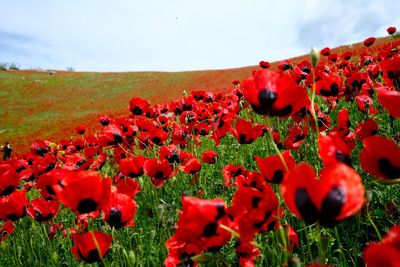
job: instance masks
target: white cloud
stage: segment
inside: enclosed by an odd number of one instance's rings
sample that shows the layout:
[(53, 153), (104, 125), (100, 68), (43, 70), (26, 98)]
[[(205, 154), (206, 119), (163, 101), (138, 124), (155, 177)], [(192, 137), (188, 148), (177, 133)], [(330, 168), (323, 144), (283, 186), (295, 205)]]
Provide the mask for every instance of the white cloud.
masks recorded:
[(171, 71), (236, 67), (256, 64), (261, 60), (273, 61), (295, 56), (309, 51), (311, 44), (318, 47), (333, 46), (359, 41), (370, 36), (383, 36), (388, 25), (400, 26), (400, 4), (393, 0), (373, 1), (347, 1), (343, 0), (309, 1), (290, 1), (238, 0), (190, 1), (186, 0), (154, 1), (108, 1), (104, 0), (68, 1), (25, 1), (0, 2), (0, 31), (25, 37), (25, 40), (11, 39), (0, 40), (0, 61), (12, 61), (20, 63), (24, 68), (35, 67), (64, 69), (69, 65), (78, 70), (111, 71), (167, 70)]

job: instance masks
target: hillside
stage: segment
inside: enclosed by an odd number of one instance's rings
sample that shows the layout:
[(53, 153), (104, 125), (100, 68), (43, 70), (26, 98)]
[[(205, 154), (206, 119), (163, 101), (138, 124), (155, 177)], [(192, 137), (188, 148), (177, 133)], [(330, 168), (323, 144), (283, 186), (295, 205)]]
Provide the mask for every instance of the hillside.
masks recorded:
[[(101, 114), (110, 114), (115, 115), (127, 113), (127, 105), (130, 99), (135, 96), (144, 97), (152, 103), (163, 103), (181, 97), (184, 90), (188, 92), (201, 89), (209, 91), (222, 91), (232, 88), (232, 80), (242, 80), (248, 77), (258, 65), (234, 69), (198, 71), (169, 73), (165, 72), (133, 72), (111, 73), (77, 72), (56, 71), (54, 72), (26, 70), (18, 71), (0, 72), (0, 142), (10, 141), (16, 152), (25, 152), (33, 140), (40, 139), (48, 139), (57, 140), (70, 137), (74, 130), (74, 126), (81, 124), (87, 124), (92, 128), (97, 125), (97, 117)], [(363, 48), (361, 43), (350, 46), (344, 46), (333, 49), (334, 53), (340, 54), (345, 50), (357, 50)], [(374, 46), (389, 42), (389, 38), (379, 38)], [(309, 56), (305, 55), (292, 59), (295, 63)], [(275, 69), (278, 63), (273, 63), (271, 68)], [(260, 60), (269, 60), (263, 58), (260, 54)]]

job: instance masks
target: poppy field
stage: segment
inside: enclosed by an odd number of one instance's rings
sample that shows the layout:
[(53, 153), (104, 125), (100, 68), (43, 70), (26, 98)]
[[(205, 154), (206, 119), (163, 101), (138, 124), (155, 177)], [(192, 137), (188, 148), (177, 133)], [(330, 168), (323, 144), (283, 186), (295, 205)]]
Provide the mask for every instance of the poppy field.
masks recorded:
[(39, 266), (207, 266), (399, 266), (400, 246), (400, 106), (400, 42), (394, 27), (389, 27), (387, 41), (378, 45), (373, 37), (365, 39), (361, 48), (354, 50), (313, 49), (309, 55), (298, 61), (282, 60), (273, 69), (268, 61), (262, 61), (242, 79), (232, 79), (229, 90), (215, 91), (200, 88), (164, 104), (152, 104), (143, 97), (131, 96), (125, 114), (114, 115), (98, 114), (95, 127), (77, 123), (72, 138), (37, 139), (31, 142), (28, 153), (6, 155), (0, 162), (0, 266)]

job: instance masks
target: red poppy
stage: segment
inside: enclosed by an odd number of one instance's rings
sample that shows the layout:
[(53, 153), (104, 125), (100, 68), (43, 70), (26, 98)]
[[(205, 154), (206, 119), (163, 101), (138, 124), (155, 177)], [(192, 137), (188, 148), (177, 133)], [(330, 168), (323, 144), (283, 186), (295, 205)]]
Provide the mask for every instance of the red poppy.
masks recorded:
[(295, 150), (299, 149), (301, 144), (306, 140), (306, 137), (308, 133), (308, 126), (294, 125), (288, 128), (288, 135), (284, 142), (284, 145), (285, 149), (290, 150)]
[(179, 218), (177, 224), (177, 229), (174, 234), (166, 243), (168, 250), (171, 251), (181, 248), (189, 244), (193, 245), (202, 251), (212, 249), (213, 251), (217, 250), (226, 244), (230, 240), (231, 236), (229, 232), (220, 227), (220, 224), (228, 225), (229, 220), (226, 214), (226, 210), (224, 201), (219, 199), (209, 200), (204, 200), (182, 196), (182, 209), (179, 213)]
[(213, 132), (211, 137), (215, 142), (215, 143), (218, 147), (221, 138), (225, 137), (228, 132), (230, 129), (233, 122), (233, 120), (236, 116), (236, 114), (230, 113), (224, 113), (214, 118), (212, 126), (213, 130)]
[(15, 191), (11, 194), (6, 196), (0, 197), (0, 220), (10, 220), (14, 221), (25, 216), (26, 214), (26, 206), (28, 205), (28, 201), (25, 190), (20, 190), (22, 191), (16, 190), (18, 191)]
[(245, 170), (243, 166), (236, 166), (233, 164), (228, 164), (224, 166), (222, 170), (222, 174), (224, 179), (224, 182), (225, 186), (230, 186), (231, 184), (231, 180), (236, 179), (239, 175), (243, 175), (245, 174)]
[(100, 142), (103, 146), (121, 144), (123, 141), (123, 134), (120, 128), (116, 124), (112, 123), (110, 124), (104, 128), (103, 133), (100, 135), (99, 140)]
[(130, 100), (128, 109), (135, 115), (141, 115), (145, 114), (150, 107), (150, 105), (148, 101), (142, 98), (136, 97), (134, 97)]
[(107, 202), (109, 198), (111, 190), (111, 182), (109, 178), (102, 178), (99, 173), (92, 171), (71, 171), (66, 174), (61, 181), (56, 184), (53, 188), (59, 201), (64, 205), (78, 214), (84, 214), (94, 212)]
[(323, 56), (330, 56), (331, 54), (331, 49), (328, 47), (326, 47), (324, 48), (320, 51), (320, 54)]
[(395, 142), (387, 138), (380, 136), (374, 136), (363, 139), (364, 148), (360, 154), (360, 160), (361, 166), (364, 170), (378, 178), (385, 180), (397, 179), (400, 178), (400, 149)]
[(86, 132), (87, 128), (85, 125), (79, 125), (75, 127), (76, 132), (80, 135), (82, 135)]
[(101, 170), (101, 169), (104, 165), (106, 162), (108, 156), (104, 152), (100, 153), (95, 161), (91, 164), (90, 169), (94, 171), (96, 171)]
[(388, 34), (392, 35), (397, 32), (395, 31), (397, 30), (396, 27), (392, 26), (390, 27), (388, 27), (386, 31), (387, 31)]
[(284, 60), (278, 63), (278, 69), (281, 73), (282, 72), (293, 69), (293, 63), (289, 60)]
[(146, 159), (144, 163), (143, 170), (144, 168), (144, 173), (151, 178), (151, 181), (154, 186), (159, 187), (163, 185), (164, 181), (168, 179), (174, 175), (173, 169), (168, 161), (169, 160), (164, 159), (160, 161), (156, 159)]
[(105, 234), (99, 231), (90, 231), (83, 234), (79, 234), (75, 233), (71, 235), (74, 245), (71, 249), (72, 254), (79, 260), (82, 260), (88, 263), (97, 262), (102, 260), (107, 253), (112, 242), (112, 235)]
[(201, 162), (196, 158), (192, 158), (180, 166), (180, 169), (186, 173), (189, 174), (194, 174), (198, 173), (201, 169)]
[(399, 105), (400, 101), (400, 92), (395, 90), (391, 90), (387, 87), (380, 87), (378, 88), (377, 89), (377, 95), (378, 99), (382, 106), (386, 109), (388, 113), (394, 117), (399, 118), (400, 118), (400, 109)]
[(17, 187), (20, 183), (20, 177), (13, 166), (12, 165), (8, 165), (3, 168), (0, 168), (0, 197), (8, 195), (12, 193)]
[(168, 139), (168, 134), (163, 130), (159, 128), (154, 127), (149, 131), (149, 135), (148, 137), (151, 142), (156, 145), (161, 146), (165, 143), (164, 142)]
[(254, 243), (252, 239), (248, 240), (242, 238), (238, 240), (237, 240), (235, 244), (235, 249), (236, 253), (239, 258), (239, 260), (240, 266), (249, 267), (255, 267), (254, 262), (253, 260), (259, 256), (260, 252), (253, 244)]
[(29, 205), (27, 209), (27, 215), (33, 219), (34, 219), (39, 222), (46, 222), (52, 219), (56, 216), (57, 216), (59, 209), (59, 202), (56, 200), (46, 200), (43, 198), (37, 198), (33, 200), (32, 200)]
[(93, 159), (89, 160), (88, 160), (84, 157), (81, 155), (77, 153), (76, 153), (66, 157), (66, 160), (64, 165), (62, 168), (62, 169), (69, 170), (87, 170), (93, 162), (94, 161)]
[(110, 123), (111, 119), (109, 116), (105, 115), (100, 115), (98, 118), (98, 120), (102, 126), (106, 126)]
[(237, 140), (240, 144), (250, 144), (254, 142), (257, 138), (263, 134), (263, 130), (261, 126), (262, 125), (254, 125), (249, 121), (245, 119), (238, 119), (235, 124), (235, 128), (231, 128), (229, 131)]
[(102, 211), (104, 214), (104, 220), (112, 227), (117, 228), (115, 229), (121, 228), (127, 226), (134, 226), (133, 222), (137, 207), (137, 205), (134, 199), (128, 195), (121, 193), (115, 192), (110, 195), (109, 201), (102, 207)]
[(308, 164), (299, 164), (287, 177), (283, 182), (281, 186), (281, 191), (287, 206), (296, 216), (302, 218), (305, 222), (310, 223), (318, 221), (324, 226), (332, 226), (360, 210), (365, 201), (364, 198), (364, 190), (360, 176), (351, 168), (344, 164), (333, 164), (326, 167), (321, 171), (320, 179), (318, 180), (312, 167)]
[(43, 157), (46, 153), (50, 151), (49, 143), (48, 141), (40, 140), (36, 140), (31, 144), (30, 149), (33, 154), (38, 155)]
[(10, 221), (6, 221), (6, 222), (2, 227), (0, 230), (0, 244), (9, 236), (14, 232), (15, 228), (13, 221), (9, 220)]
[(378, 110), (373, 108), (373, 102), (371, 98), (367, 95), (358, 95), (357, 97), (356, 95), (356, 100), (358, 107), (359, 110), (367, 114), (371, 114), (372, 115), (377, 113), (378, 111)]
[(337, 62), (338, 58), (338, 55), (336, 54), (330, 54), (328, 57), (328, 59), (329, 61), (334, 63)]
[(202, 155), (201, 159), (204, 163), (213, 164), (215, 163), (218, 157), (219, 157), (217, 152), (210, 150), (206, 150)]
[(319, 155), (323, 162), (324, 166), (328, 166), (332, 164), (343, 163), (351, 167), (352, 166), (351, 159), (351, 147), (349, 147), (341, 137), (336, 134), (332, 133), (327, 135), (321, 132), (318, 138)]
[(54, 198), (56, 194), (53, 188), (53, 187), (59, 183), (61, 183), (61, 181), (64, 177), (69, 171), (61, 169), (55, 169), (39, 176), (39, 177), (36, 183), (36, 187), (40, 190), (40, 192), (43, 197), (44, 198), (48, 200)]
[(283, 75), (281, 76), (277, 73), (266, 70), (253, 71), (253, 75), (242, 83), (243, 92), (246, 99), (250, 104), (256, 113), (264, 115), (283, 117), (287, 117), (292, 114), (295, 113), (309, 103), (309, 99), (306, 90), (298, 85), (297, 84), (294, 78), (289, 75)]
[(181, 161), (180, 157), (181, 151), (176, 145), (172, 144), (173, 145), (163, 146), (161, 147), (159, 152), (160, 154), (160, 158), (161, 160), (166, 159), (172, 164), (173, 163), (180, 163)]
[(372, 136), (377, 134), (378, 129), (378, 125), (376, 121), (370, 118), (365, 121), (359, 123), (356, 127), (354, 131), (354, 133), (356, 140), (361, 140), (367, 137)]
[(381, 242), (377, 243), (375, 242), (370, 244), (366, 247), (364, 251), (364, 255), (366, 266), (371, 267), (400, 267), (399, 261), (400, 249), (399, 243), (400, 245), (400, 225), (396, 226), (392, 227), (386, 235)]
[(181, 145), (181, 147), (186, 145), (188, 141), (189, 135), (190, 137), (189, 132), (185, 126), (175, 125), (174, 126), (172, 133), (172, 143), (175, 145)]
[(123, 178), (118, 181), (116, 185), (117, 192), (120, 193), (125, 194), (131, 197), (132, 198), (134, 198), (141, 190), (139, 183), (136, 180), (127, 178)]
[(383, 72), (383, 76), (384, 80), (389, 86), (393, 86), (399, 89), (400, 85), (400, 57), (390, 59), (382, 60), (379, 64)]
[(145, 157), (142, 155), (139, 156), (130, 158), (121, 159), (119, 163), (119, 171), (124, 175), (129, 177), (134, 178), (141, 176), (144, 172), (143, 167), (145, 161)]
[(260, 61), (259, 64), (260, 67), (264, 69), (266, 69), (270, 68), (270, 63), (266, 61)]
[(261, 174), (256, 172), (248, 173), (247, 177), (243, 176), (238, 177), (238, 188), (232, 199), (232, 204), (228, 210), (228, 214), (233, 218), (234, 224), (241, 237), (246, 239), (253, 238), (255, 234), (269, 230), (273, 230), (278, 224), (280, 215), (278, 212), (279, 202), (272, 189), (264, 180)]
[(287, 173), (295, 167), (295, 161), (289, 151), (284, 151), (281, 156), (285, 162), (286, 166), (288, 169), (287, 171), (279, 155), (269, 156), (263, 159), (257, 156), (255, 158), (259, 169), (262, 174), (267, 181), (273, 183), (280, 184)]
[(332, 73), (333, 74), (325, 75), (321, 75), (320, 79), (316, 82), (316, 93), (320, 95), (328, 97), (329, 96), (337, 96), (341, 90), (342, 86), (342, 80), (338, 74)]
[(351, 125), (348, 110), (344, 108), (343, 108), (338, 112), (337, 119), (337, 126), (335, 126), (331, 132), (335, 132), (339, 134), (339, 136), (343, 137), (348, 135), (350, 133), (350, 129), (349, 128)]
[(364, 44), (366, 47), (370, 47), (371, 46), (375, 43), (376, 39), (375, 37), (370, 37), (364, 40)]

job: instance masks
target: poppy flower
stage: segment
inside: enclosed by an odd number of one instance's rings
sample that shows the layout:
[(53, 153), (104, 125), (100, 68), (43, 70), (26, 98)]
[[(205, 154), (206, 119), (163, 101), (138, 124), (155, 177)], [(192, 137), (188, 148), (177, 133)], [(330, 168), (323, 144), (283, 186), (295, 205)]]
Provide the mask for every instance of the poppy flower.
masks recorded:
[(100, 153), (95, 161), (90, 165), (90, 169), (94, 171), (99, 171), (103, 167), (106, 162), (108, 156), (104, 153), (102, 153), (104, 152)]
[(13, 166), (9, 165), (3, 169), (0, 169), (0, 197), (8, 195), (12, 193), (17, 187), (20, 183), (20, 177)]
[(100, 115), (98, 118), (98, 120), (102, 126), (106, 126), (110, 123), (111, 119), (109, 116), (105, 115)]
[(136, 97), (134, 97), (130, 100), (128, 109), (132, 112), (133, 115), (142, 115), (146, 113), (146, 112), (150, 107), (150, 105), (148, 101), (142, 98)]
[(217, 158), (219, 157), (217, 152), (211, 150), (207, 150), (202, 154), (201, 159), (204, 163), (213, 164), (215, 163)]
[(364, 46), (369, 47), (373, 45), (375, 43), (376, 39), (375, 37), (370, 37), (364, 40)]
[(129, 177), (134, 178), (141, 176), (144, 172), (143, 167), (145, 161), (145, 157), (142, 155), (139, 156), (130, 158), (121, 159), (119, 163), (119, 171), (124, 175)]
[(390, 27), (388, 27), (387, 30), (386, 30), (389, 35), (394, 35), (392, 34), (396, 33), (396, 29), (397, 31), (396, 27), (392, 26)]
[(377, 94), (378, 100), (380, 103), (386, 110), (389, 114), (393, 116), (393, 117), (400, 118), (400, 108), (398, 105), (400, 102), (400, 92), (393, 90), (388, 89), (390, 88), (384, 87), (381, 87), (377, 88)]
[(245, 170), (243, 166), (236, 166), (233, 164), (228, 164), (224, 166), (222, 170), (222, 174), (224, 179), (224, 182), (225, 186), (230, 186), (231, 184), (231, 180), (234, 179), (240, 175), (241, 175), (245, 174)]
[(251, 267), (255, 266), (254, 265), (254, 261), (253, 260), (259, 256), (260, 252), (253, 244), (253, 239), (247, 240), (243, 238), (239, 238), (235, 243), (235, 249), (236, 253), (239, 258), (239, 259), (240, 266)]
[(50, 151), (49, 143), (48, 141), (40, 140), (36, 140), (31, 144), (30, 149), (33, 154), (38, 155), (42, 157), (48, 152)]
[(266, 69), (270, 68), (270, 63), (266, 61), (260, 61), (259, 64), (260, 67), (264, 69)]
[(137, 207), (135, 200), (130, 196), (126, 194), (114, 192), (110, 196), (109, 201), (102, 207), (102, 211), (104, 215), (104, 220), (112, 227), (118, 229), (127, 226), (134, 226), (133, 222)]
[(10, 220), (15, 221), (25, 216), (26, 214), (26, 206), (28, 205), (28, 201), (25, 190), (19, 190), (15, 191), (11, 194), (6, 196), (0, 197), (0, 220)]
[(242, 238), (246, 239), (253, 238), (255, 234), (267, 231), (272, 230), (277, 226), (280, 215), (278, 212), (279, 203), (277, 198), (271, 187), (265, 182), (261, 174), (256, 172), (251, 172), (244, 176), (238, 177), (238, 188), (232, 199), (232, 204), (228, 209), (228, 213), (233, 219), (235, 227)]
[(330, 227), (335, 225), (340, 221), (356, 213), (364, 205), (364, 190), (360, 176), (351, 168), (344, 164), (335, 164), (325, 167), (321, 172), (319, 181), (312, 167), (308, 164), (300, 164), (292, 171), (291, 171), (281, 185), (281, 191), (287, 206), (297, 217), (301, 218), (307, 223), (312, 223), (319, 221), (321, 225)]
[(351, 167), (352, 166), (351, 157), (351, 147), (349, 147), (341, 137), (336, 134), (331, 133), (327, 135), (321, 132), (318, 138), (319, 155), (323, 162), (324, 166), (328, 166), (332, 164), (343, 163)]
[(331, 49), (328, 47), (326, 47), (324, 48), (320, 51), (320, 54), (323, 56), (330, 56), (331, 54)]
[(261, 126), (262, 125), (257, 125), (253, 126), (253, 124), (245, 119), (238, 119), (235, 124), (235, 128), (231, 128), (229, 131), (237, 140), (240, 144), (250, 144), (254, 142), (257, 138), (263, 134), (263, 130)]
[(125, 194), (131, 197), (132, 198), (134, 198), (141, 190), (139, 183), (136, 180), (127, 178), (122, 178), (124, 179), (121, 179), (117, 182), (116, 187), (118, 193)]
[(356, 100), (358, 107), (359, 110), (367, 114), (371, 114), (372, 115), (377, 113), (378, 111), (378, 110), (373, 108), (373, 102), (371, 98), (367, 95), (358, 95), (357, 97), (356, 95)]
[(15, 228), (13, 221), (9, 220), (2, 226), (2, 228), (0, 230), (0, 244), (9, 236), (14, 232)]
[(301, 144), (306, 140), (306, 137), (308, 133), (308, 126), (294, 125), (288, 128), (288, 135), (286, 139), (284, 141), (284, 145), (285, 149), (290, 150), (295, 150), (299, 149)]
[(167, 159), (169, 163), (180, 163), (181, 161), (180, 157), (181, 151), (176, 145), (172, 144), (173, 145), (163, 146), (161, 147), (159, 152), (160, 154), (160, 159)]
[(42, 198), (37, 198), (33, 200), (32, 200), (29, 205), (27, 209), (27, 215), (33, 219), (34, 219), (39, 222), (45, 222), (50, 220), (57, 216), (59, 209), (59, 202), (56, 200), (46, 200)]
[(214, 141), (216, 145), (217, 146), (218, 146), (221, 138), (225, 137), (228, 132), (230, 129), (233, 122), (233, 120), (236, 116), (236, 114), (230, 113), (224, 113), (214, 118), (212, 126), (213, 132), (211, 137)]
[(293, 63), (289, 60), (284, 60), (278, 63), (278, 69), (281, 73), (282, 72), (293, 69)]
[(64, 177), (69, 171), (61, 169), (54, 169), (44, 174), (40, 175), (36, 183), (36, 188), (40, 190), (40, 192), (43, 197), (44, 198), (48, 200), (55, 198), (56, 194), (53, 188), (53, 187), (59, 183), (61, 183), (61, 181)]
[(329, 62), (335, 63), (335, 61), (336, 63), (338, 59), (338, 55), (336, 54), (330, 54), (328, 57)]
[(376, 177), (383, 180), (389, 180), (396, 179), (400, 178), (400, 149), (395, 142), (385, 137), (379, 136), (374, 136), (363, 139), (363, 143), (364, 147), (360, 154), (360, 159), (361, 167), (366, 171)]
[(93, 159), (89, 160), (88, 160), (83, 156), (77, 153), (76, 153), (66, 157), (66, 161), (62, 169), (71, 170), (87, 170), (93, 162), (94, 161)]
[(346, 136), (350, 133), (350, 129), (351, 124), (348, 111), (346, 108), (342, 108), (338, 113), (337, 118), (337, 126), (335, 126), (331, 132), (335, 132), (339, 134), (339, 136), (343, 137)]
[(263, 176), (265, 177), (266, 181), (277, 184), (280, 184), (288, 171), (292, 170), (295, 166), (295, 161), (289, 151), (285, 151), (282, 153), (282, 157), (285, 162), (286, 166), (288, 169), (287, 171), (279, 155), (271, 156), (262, 159), (258, 156), (255, 157), (256, 163), (257, 161), (258, 168)]
[(371, 267), (398, 267), (399, 263), (398, 258), (400, 254), (400, 246), (399, 248), (400, 240), (400, 224), (391, 228), (382, 241), (378, 243), (374, 242), (368, 245), (364, 250), (364, 257), (366, 266)]
[(378, 125), (376, 121), (370, 118), (365, 121), (359, 123), (356, 127), (354, 131), (355, 139), (357, 140), (361, 140), (367, 137), (372, 136), (377, 134), (378, 130)]
[(112, 235), (105, 234), (99, 231), (90, 231), (83, 234), (79, 234), (77, 233), (71, 234), (74, 246), (71, 249), (72, 254), (79, 260), (86, 261), (84, 262), (91, 263), (100, 261), (104, 258), (108, 251), (112, 242)]
[(168, 179), (174, 175), (173, 169), (168, 161), (169, 160), (164, 159), (160, 161), (156, 159), (146, 159), (143, 166), (144, 172), (145, 174), (151, 178), (151, 181), (154, 186), (159, 187), (163, 185), (164, 181)]
[(253, 71), (253, 75), (242, 83), (243, 92), (246, 99), (250, 104), (255, 112), (259, 114), (264, 115), (283, 117), (287, 117), (292, 114), (295, 113), (309, 103), (309, 99), (306, 90), (297, 84), (294, 78), (289, 75), (282, 75), (266, 70)]
[(176, 249), (178, 247), (182, 247), (189, 244), (192, 244), (202, 251), (210, 249), (215, 250), (225, 245), (231, 239), (231, 234), (226, 230), (220, 227), (220, 224), (228, 225), (229, 220), (226, 214), (226, 209), (224, 201), (220, 199), (208, 200), (204, 200), (182, 196), (182, 208), (179, 214), (179, 218), (177, 222), (177, 228), (174, 234), (166, 243), (166, 245), (169, 251)]
[(180, 169), (186, 173), (189, 174), (194, 174), (198, 173), (201, 169), (201, 162), (196, 158), (192, 158), (180, 166)]
[(84, 214), (94, 212), (107, 202), (109, 198), (111, 190), (111, 182), (109, 178), (102, 178), (99, 173), (92, 171), (70, 171), (65, 175), (61, 181), (56, 184), (53, 188), (59, 201), (64, 205), (78, 214)]
[(383, 78), (387, 85), (392, 86), (399, 88), (400, 86), (400, 57), (396, 57), (396, 58), (382, 60), (379, 64), (383, 73)]
[(99, 138), (100, 143), (104, 146), (111, 145), (121, 144), (123, 141), (123, 134), (120, 128), (116, 124), (112, 123), (107, 126), (106, 125), (102, 133)]
[(332, 73), (333, 74), (326, 75), (322, 75), (318, 81), (316, 83), (316, 93), (318, 94), (326, 97), (331, 96), (337, 96), (341, 90), (342, 85), (342, 81), (339, 75)]
[(172, 143), (175, 145), (181, 145), (181, 147), (187, 145), (188, 139), (190, 136), (190, 134), (186, 127), (178, 125), (175, 125), (172, 132)]
[(80, 135), (82, 135), (86, 132), (87, 128), (85, 125), (79, 125), (75, 127), (76, 132)]
[(159, 128), (153, 127), (150, 132), (149, 130), (149, 135), (148, 137), (151, 142), (156, 145), (161, 146), (165, 143), (164, 142), (168, 139), (168, 134), (163, 130)]

